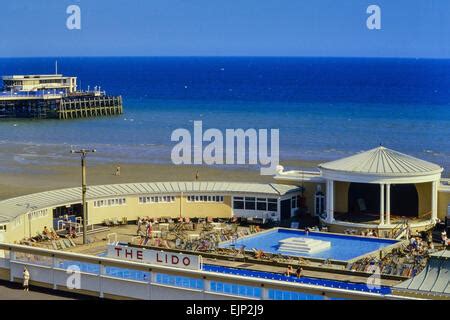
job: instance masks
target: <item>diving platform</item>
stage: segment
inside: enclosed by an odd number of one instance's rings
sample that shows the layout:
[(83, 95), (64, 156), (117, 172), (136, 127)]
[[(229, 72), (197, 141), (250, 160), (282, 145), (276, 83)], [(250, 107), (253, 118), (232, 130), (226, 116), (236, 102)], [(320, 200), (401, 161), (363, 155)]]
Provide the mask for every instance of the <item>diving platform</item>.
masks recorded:
[(285, 239), (279, 241), (279, 247), (278, 251), (297, 253), (311, 253), (327, 249), (331, 247), (331, 242), (327, 241), (320, 240), (308, 238), (298, 237), (293, 237)]

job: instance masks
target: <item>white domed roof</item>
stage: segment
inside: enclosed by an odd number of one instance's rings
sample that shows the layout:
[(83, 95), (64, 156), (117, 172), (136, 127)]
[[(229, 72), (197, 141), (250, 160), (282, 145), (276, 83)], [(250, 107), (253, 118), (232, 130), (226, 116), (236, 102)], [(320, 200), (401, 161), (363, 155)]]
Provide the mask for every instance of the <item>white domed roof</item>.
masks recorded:
[(335, 171), (347, 172), (363, 174), (397, 176), (402, 176), (426, 174), (440, 173), (444, 170), (438, 165), (404, 154), (381, 146), (376, 148), (334, 161), (324, 163), (319, 165), (320, 169)]

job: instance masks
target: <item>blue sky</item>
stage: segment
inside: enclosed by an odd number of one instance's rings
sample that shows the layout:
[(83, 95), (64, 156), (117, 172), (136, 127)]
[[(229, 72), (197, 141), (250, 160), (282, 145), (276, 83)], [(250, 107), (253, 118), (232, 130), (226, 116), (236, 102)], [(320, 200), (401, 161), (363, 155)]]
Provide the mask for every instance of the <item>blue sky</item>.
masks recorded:
[[(0, 9), (0, 57), (44, 56), (273, 56), (340, 56), (383, 57), (450, 58), (450, 1), (443, 0), (239, 0), (56, 0), (16, 0), (2, 2)], [(371, 4), (380, 5), (382, 12), (382, 30), (368, 30), (366, 26), (366, 8)], [(82, 30), (67, 30), (66, 25), (66, 7), (72, 4), (80, 5)]]

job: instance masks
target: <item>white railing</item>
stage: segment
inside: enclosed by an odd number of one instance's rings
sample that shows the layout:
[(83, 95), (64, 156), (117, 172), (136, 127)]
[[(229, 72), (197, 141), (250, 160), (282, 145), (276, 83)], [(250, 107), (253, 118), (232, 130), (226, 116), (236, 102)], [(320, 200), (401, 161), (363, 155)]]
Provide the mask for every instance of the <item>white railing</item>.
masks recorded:
[[(83, 263), (95, 268), (91, 270), (80, 270), (80, 283), (79, 288), (73, 290), (77, 292), (93, 294), (103, 297), (107, 295), (115, 297), (142, 299), (198, 299), (203, 300), (226, 299), (269, 299), (269, 290), (274, 290), (299, 294), (314, 295), (319, 297), (336, 298), (367, 299), (399, 299), (399, 297), (381, 295), (374, 293), (354, 291), (345, 289), (306, 284), (247, 277), (236, 275), (217, 273), (199, 270), (190, 270), (158, 265), (153, 265), (109, 258), (26, 246), (0, 243), (0, 250), (6, 251), (4, 258), (0, 258), (0, 269), (8, 269), (10, 281), (16, 281), (22, 278), (23, 269), (26, 265), (31, 275), (31, 283), (50, 285), (55, 289), (68, 289), (68, 280), (74, 275), (68, 271), (68, 267), (77, 263)], [(132, 279), (122, 277), (106, 272), (106, 268), (118, 268), (127, 272), (140, 272), (144, 277)], [(233, 293), (224, 289), (227, 286), (245, 286), (246, 294)], [(190, 284), (186, 286), (181, 283)]]

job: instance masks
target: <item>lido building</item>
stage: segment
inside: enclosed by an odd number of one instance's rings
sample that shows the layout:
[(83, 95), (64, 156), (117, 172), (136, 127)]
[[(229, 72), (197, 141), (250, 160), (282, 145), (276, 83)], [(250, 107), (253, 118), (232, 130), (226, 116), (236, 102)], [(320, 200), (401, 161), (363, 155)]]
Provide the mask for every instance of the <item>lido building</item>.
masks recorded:
[[(269, 220), (286, 222), (297, 221), (310, 215), (333, 232), (360, 232), (368, 230), (377, 230), (380, 236), (398, 238), (409, 229), (414, 232), (426, 231), (433, 227), (438, 219), (443, 220), (450, 214), (450, 180), (442, 178), (443, 169), (438, 165), (380, 146), (380, 147), (338, 160), (320, 164), (316, 170), (304, 171), (295, 170), (286, 171), (280, 166), (274, 179), (277, 183), (197, 182), (170, 182), (136, 183), (89, 186), (87, 193), (87, 210), (88, 226), (101, 224), (110, 219), (133, 221), (139, 217), (202, 218), (245, 218), (262, 223)], [(12, 242), (34, 236), (46, 226), (57, 229), (62, 218), (67, 215), (74, 221), (82, 222), (81, 188), (69, 188), (22, 196), (0, 201), (0, 242)]]
[[(292, 185), (220, 182), (161, 182), (159, 183), (136, 183), (90, 186), (87, 192), (87, 208), (88, 226), (100, 224), (109, 219), (114, 219), (131, 221), (136, 220), (140, 217), (201, 218), (221, 218), (242, 217), (250, 219), (272, 220), (277, 221), (283, 216), (290, 217), (297, 209), (301, 192), (301, 187)], [(33, 236), (42, 231), (45, 226), (57, 228), (64, 215), (68, 215), (75, 221), (81, 222), (82, 217), (81, 194), (81, 188), (68, 188), (22, 196), (6, 200), (0, 202), (0, 242), (12, 242)]]

